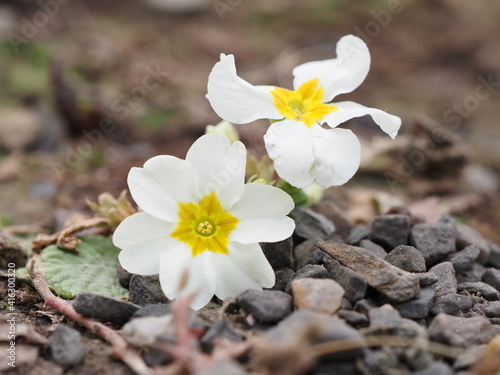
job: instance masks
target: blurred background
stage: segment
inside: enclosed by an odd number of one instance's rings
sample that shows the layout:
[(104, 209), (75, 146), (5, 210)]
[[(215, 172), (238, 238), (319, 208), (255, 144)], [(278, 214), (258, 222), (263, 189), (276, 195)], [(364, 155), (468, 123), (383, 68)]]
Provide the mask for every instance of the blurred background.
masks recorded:
[[(351, 120), (341, 126), (352, 129), (362, 141), (362, 164), (359, 173), (346, 185), (328, 190), (326, 195), (351, 222), (363, 222), (397, 204), (409, 207), (431, 219), (448, 212), (480, 230), (491, 239), (499, 241), (500, 116), (500, 3), (492, 1), (473, 2), (465, 0), (373, 0), (369, 1), (301, 0), (21, 0), (0, 2), (0, 226), (20, 225), (23, 230), (57, 230), (71, 212), (87, 212), (85, 199), (95, 200), (105, 190), (117, 195), (125, 188), (128, 170), (157, 154), (172, 154), (183, 158), (191, 143), (204, 132), (205, 125), (220, 122), (205, 98), (207, 78), (220, 53), (234, 53), (239, 74), (249, 82), (291, 88), (293, 67), (305, 61), (334, 58), (336, 41), (343, 35), (354, 34), (364, 39), (371, 51), (373, 65), (365, 82), (353, 93), (342, 95), (338, 100), (351, 100), (395, 114), (404, 119), (400, 135), (392, 142), (368, 117)], [(268, 124), (264, 121), (238, 127), (244, 144), (257, 156), (264, 153), (262, 136)]]

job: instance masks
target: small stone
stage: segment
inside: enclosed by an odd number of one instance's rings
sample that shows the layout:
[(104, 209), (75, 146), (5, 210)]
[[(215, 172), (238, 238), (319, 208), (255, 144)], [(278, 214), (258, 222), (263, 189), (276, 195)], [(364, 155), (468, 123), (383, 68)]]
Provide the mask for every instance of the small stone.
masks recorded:
[(425, 260), (421, 252), (414, 247), (413, 246), (399, 245), (390, 252), (384, 259), (391, 264), (406, 271), (411, 272), (421, 273), (426, 271), (426, 267)]
[(295, 309), (306, 309), (327, 314), (333, 314), (340, 308), (342, 299), (344, 295), (344, 289), (336, 281), (329, 279), (300, 278), (292, 281), (292, 291)]
[(447, 261), (451, 262), (456, 272), (458, 272), (467, 270), (474, 261), (479, 257), (480, 251), (477, 245), (473, 244), (466, 247), (462, 250), (458, 252), (450, 254), (447, 259)]
[(436, 275), (438, 279), (437, 283), (432, 284), (431, 289), (435, 291), (435, 296), (436, 298), (446, 294), (457, 293), (457, 282), (455, 276), (455, 272), (453, 266), (450, 262), (443, 262), (431, 268), (428, 272)]
[(333, 258), (351, 269), (365, 278), (368, 284), (396, 302), (403, 302), (417, 296), (420, 292), (419, 279), (415, 275), (402, 270), (381, 259), (362, 248), (333, 242), (320, 242), (316, 245)]
[(287, 293), (275, 290), (264, 290), (262, 291), (250, 289), (242, 293), (236, 297), (236, 303), (245, 311), (253, 316), (258, 323), (266, 324), (267, 323), (274, 323), (280, 321), (292, 312), (292, 297)]
[(159, 279), (159, 275), (155, 275), (143, 276), (134, 274), (130, 281), (129, 290), (129, 301), (138, 305), (143, 306), (150, 304), (164, 304), (169, 302), (169, 301), (162, 291)]
[(105, 296), (88, 292), (80, 292), (73, 301), (73, 307), (76, 312), (86, 317), (99, 319), (104, 322), (112, 323), (120, 327), (124, 325), (140, 307), (132, 303), (115, 298)]
[(482, 277), (483, 282), (484, 282), (495, 288), (496, 288), (496, 290), (500, 292), (500, 269), (497, 269), (491, 268), (486, 270)]
[(316, 247), (316, 243), (319, 239), (318, 238), (307, 240), (296, 246), (293, 250), (293, 256), (296, 265), (296, 269), (300, 269), (306, 265), (310, 263), (310, 260), (313, 254), (318, 248)]
[(120, 265), (118, 265), (117, 269), (118, 279), (121, 286), (128, 289), (130, 284), (130, 281), (133, 275), (133, 274), (127, 271)]
[(370, 310), (378, 306), (371, 300), (366, 299), (362, 299), (357, 302), (353, 308), (354, 311), (362, 313), (368, 316)]
[(500, 301), (490, 301), (484, 310), (486, 316), (490, 318), (500, 318)]
[(203, 351), (207, 353), (211, 353), (214, 347), (214, 340), (222, 339), (231, 341), (238, 342), (243, 340), (243, 336), (235, 332), (229, 325), (226, 321), (220, 320), (214, 323), (200, 340), (200, 343)]
[(469, 268), (456, 274), (457, 281), (458, 283), (467, 282), (477, 282), (481, 281), (483, 276), (486, 271), (486, 268), (482, 265), (478, 263), (474, 262), (469, 267)]
[(75, 366), (82, 362), (85, 355), (85, 350), (81, 341), (81, 336), (79, 332), (61, 323), (50, 337), (50, 345), (53, 359), (62, 366), (67, 368)]
[(454, 373), (452, 369), (446, 363), (442, 362), (433, 362), (428, 366), (424, 369), (412, 372), (410, 375), (453, 375)]
[(429, 286), (436, 283), (438, 281), (438, 277), (436, 274), (428, 272), (424, 272), (426, 273), (416, 273), (417, 277), (418, 275), (420, 286), (422, 287)]
[(325, 199), (311, 207), (316, 212), (323, 215), (334, 224), (335, 228), (335, 233), (345, 239), (349, 234), (352, 228), (352, 224), (346, 219), (340, 207), (333, 201), (328, 199)]
[(387, 256), (387, 253), (382, 246), (376, 244), (370, 240), (366, 239), (365, 239), (360, 242), (359, 246), (367, 250), (373, 254), (383, 259)]
[(461, 316), (465, 313), (471, 310), (474, 304), (473, 299), (469, 296), (454, 293), (450, 294), (443, 295), (435, 299), (432, 306), (430, 311), (434, 316), (440, 313), (444, 313), (448, 315)]
[(498, 269), (500, 269), (500, 246), (492, 242), (489, 242), (490, 256), (489, 261), (489, 265), (490, 265)]
[(343, 319), (350, 325), (357, 329), (367, 327), (369, 323), (369, 321), (366, 315), (355, 311), (343, 310), (338, 310), (337, 312), (337, 316)]
[(327, 270), (323, 265), (315, 265), (309, 264), (299, 269), (295, 274), (294, 279), (303, 278), (330, 278), (330, 275)]
[(420, 296), (416, 298), (407, 301), (399, 304), (394, 304), (394, 306), (399, 312), (402, 317), (412, 319), (421, 319), (426, 318), (428, 314), (435, 296), (435, 292), (431, 288), (427, 287), (428, 288), (422, 288), (420, 292)]
[(132, 319), (141, 317), (152, 316), (162, 316), (167, 315), (170, 311), (170, 305), (168, 304), (150, 304), (143, 307), (142, 307), (138, 310), (132, 315)]
[(410, 319), (402, 318), (397, 310), (392, 305), (387, 304), (380, 307), (370, 309), (368, 313), (370, 322), (370, 324), (367, 330), (371, 334), (393, 334), (397, 336), (419, 336), (424, 334), (425, 329), (417, 323)]
[(389, 215), (378, 216), (374, 218), (371, 224), (371, 229), (370, 240), (383, 246), (387, 249), (392, 249), (399, 245), (404, 245), (408, 244), (408, 238), (410, 230), (410, 219), (407, 215), (394, 214)]
[(368, 238), (370, 234), (371, 230), (369, 226), (365, 225), (357, 225), (351, 229), (348, 239), (348, 244), (356, 246), (360, 244), (361, 240)]
[(276, 269), (284, 267), (291, 268), (293, 267), (293, 260), (292, 253), (293, 243), (292, 236), (286, 239), (278, 242), (268, 243), (259, 243), (267, 259), (273, 268)]
[(328, 238), (335, 230), (334, 224), (324, 216), (308, 208), (298, 207), (289, 215), (294, 219), (296, 226), (294, 233), (299, 237), (305, 239), (313, 239), (317, 238), (324, 239)]
[(449, 254), (456, 251), (456, 241), (457, 235), (455, 226), (450, 224), (442, 223), (422, 223), (416, 225), (411, 229), (410, 238), (410, 244), (418, 249), (423, 254), (428, 268), (443, 259)]
[(459, 284), (457, 288), (458, 292), (465, 291), (473, 295), (477, 295), (491, 301), (500, 299), (500, 294), (498, 290), (491, 286), (483, 282), (467, 282)]
[(339, 283), (345, 289), (345, 298), (352, 303), (355, 303), (365, 297), (367, 289), (367, 282), (363, 277), (352, 270), (344, 266), (336, 260), (325, 254), (324, 261), (324, 266), (327, 270), (331, 278)]
[(452, 316), (440, 313), (432, 320), (432, 322), (428, 328), (430, 339), (435, 341), (454, 346), (469, 347), (486, 343), (492, 338), (493, 331), (491, 329), (491, 323), (486, 319), (478, 316), (469, 318)]
[(211, 366), (202, 370), (197, 371), (192, 374), (197, 375), (248, 375), (249, 373), (236, 361), (232, 359), (226, 358), (227, 359), (222, 359), (214, 362)]
[(289, 268), (282, 268), (275, 271), (275, 281), (276, 279), (275, 285), (271, 289), (276, 290), (285, 291), (285, 290), (287, 286), (293, 278), (295, 274), (295, 272)]
[(460, 223), (456, 225), (457, 229), (457, 233), (456, 244), (458, 248), (464, 248), (471, 245), (475, 244), (479, 249), (480, 253), (477, 259), (478, 262), (484, 265), (488, 263), (490, 256), (491, 249), (487, 240), (475, 229), (470, 226), (465, 224)]

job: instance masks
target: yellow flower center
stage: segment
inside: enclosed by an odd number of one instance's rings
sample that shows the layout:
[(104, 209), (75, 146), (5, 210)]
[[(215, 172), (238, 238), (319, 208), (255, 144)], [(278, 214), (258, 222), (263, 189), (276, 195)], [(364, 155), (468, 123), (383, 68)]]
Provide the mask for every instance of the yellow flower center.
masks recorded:
[(285, 118), (303, 122), (306, 126), (311, 127), (316, 123), (320, 121), (328, 114), (338, 109), (336, 106), (323, 103), (324, 96), (323, 87), (318, 87), (320, 79), (312, 79), (301, 85), (298, 90), (294, 91), (276, 87), (271, 91), (274, 101), (274, 105)]
[(228, 254), (229, 235), (236, 227), (239, 221), (236, 217), (225, 211), (215, 192), (212, 192), (201, 199), (199, 203), (187, 202), (189, 203), (178, 203), (179, 209), (178, 213), (179, 217), (178, 225), (170, 236), (185, 243), (191, 248), (193, 258), (205, 251), (209, 251), (217, 253)]

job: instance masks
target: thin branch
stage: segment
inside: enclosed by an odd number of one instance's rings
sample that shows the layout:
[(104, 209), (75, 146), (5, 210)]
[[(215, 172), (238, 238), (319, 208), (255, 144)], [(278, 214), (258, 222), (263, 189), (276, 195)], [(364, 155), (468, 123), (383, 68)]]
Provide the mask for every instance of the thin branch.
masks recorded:
[(36, 266), (40, 259), (39, 255), (34, 253), (27, 266), (27, 268), (33, 281), (35, 288), (45, 301), (46, 305), (75, 321), (106, 341), (112, 345), (113, 350), (112, 355), (123, 362), (133, 371), (138, 375), (151, 375), (151, 370), (144, 362), (134, 349), (130, 347), (124, 339), (114, 330), (100, 323), (85, 317), (76, 312), (72, 306), (66, 301), (54, 295), (47, 284), (44, 273)]

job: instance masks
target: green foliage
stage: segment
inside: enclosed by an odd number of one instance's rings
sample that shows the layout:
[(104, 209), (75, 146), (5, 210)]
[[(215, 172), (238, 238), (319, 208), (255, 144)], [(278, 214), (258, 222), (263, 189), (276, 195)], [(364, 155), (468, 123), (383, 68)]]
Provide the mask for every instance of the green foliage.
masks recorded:
[(287, 193), (291, 196), (295, 204), (295, 207), (303, 206), (307, 206), (309, 205), (307, 195), (302, 190), (295, 187), (291, 185), (287, 182), (283, 180), (280, 180), (277, 185), (277, 187), (281, 189)]
[(118, 257), (119, 249), (114, 247), (110, 238), (101, 236), (89, 236), (83, 238), (79, 246), (80, 254), (71, 253), (60, 249), (55, 245), (48, 246), (41, 252), (42, 266), (49, 286), (60, 296), (67, 299), (73, 299), (80, 291), (86, 291), (108, 296), (121, 298), (128, 296), (128, 290), (122, 287), (119, 283), (117, 275)]

